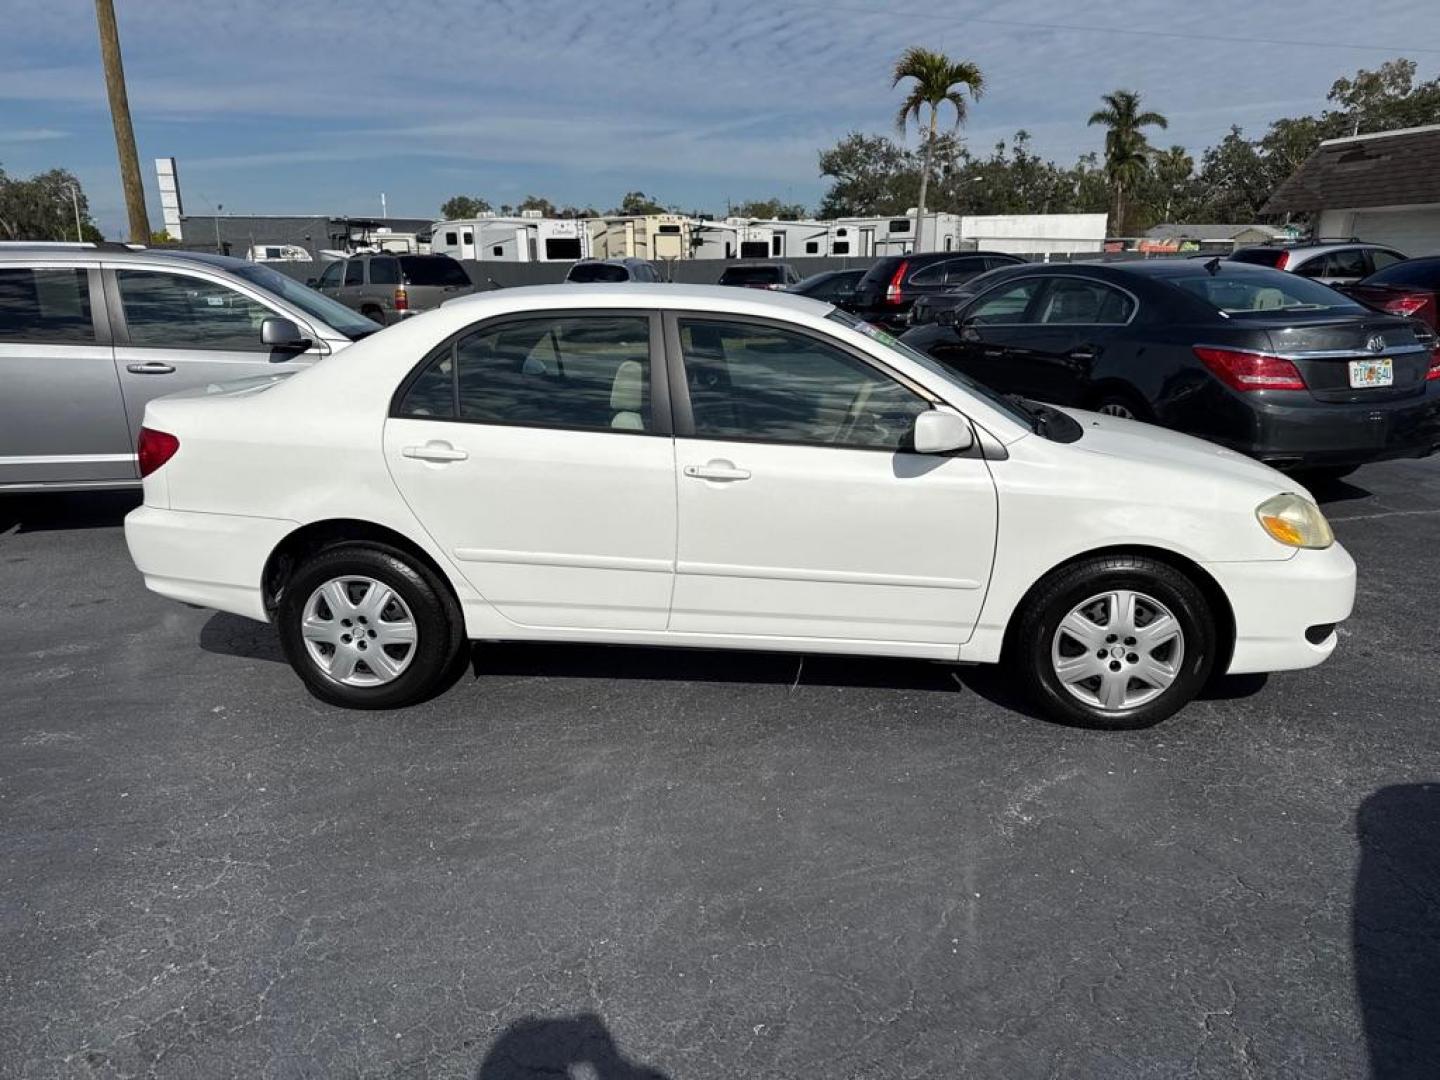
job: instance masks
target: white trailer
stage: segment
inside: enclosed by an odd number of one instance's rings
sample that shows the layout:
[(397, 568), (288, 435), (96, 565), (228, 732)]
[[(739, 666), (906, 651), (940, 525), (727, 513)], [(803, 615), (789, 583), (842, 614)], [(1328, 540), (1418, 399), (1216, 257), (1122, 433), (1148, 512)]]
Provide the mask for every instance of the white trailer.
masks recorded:
[(690, 256), (693, 220), (682, 215), (670, 214), (620, 215), (588, 219), (592, 258), (638, 258), (650, 260), (673, 260), (686, 258)]
[(431, 252), (450, 255), (455, 258), (482, 261), (536, 262), (573, 262), (591, 255), (591, 235), (586, 219), (547, 219), (536, 213), (526, 212), (519, 216), (502, 217), (494, 215), (440, 222), (435, 225), (431, 241)]

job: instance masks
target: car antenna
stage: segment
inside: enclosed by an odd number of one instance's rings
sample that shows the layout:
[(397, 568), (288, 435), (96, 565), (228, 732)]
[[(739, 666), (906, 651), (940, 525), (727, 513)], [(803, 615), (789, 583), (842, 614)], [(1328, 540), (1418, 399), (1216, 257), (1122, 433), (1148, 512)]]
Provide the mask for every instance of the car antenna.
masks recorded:
[(1211, 276), (1216, 275), (1221, 265), (1221, 260), (1219, 255), (1204, 263), (1204, 268), (1208, 271)]

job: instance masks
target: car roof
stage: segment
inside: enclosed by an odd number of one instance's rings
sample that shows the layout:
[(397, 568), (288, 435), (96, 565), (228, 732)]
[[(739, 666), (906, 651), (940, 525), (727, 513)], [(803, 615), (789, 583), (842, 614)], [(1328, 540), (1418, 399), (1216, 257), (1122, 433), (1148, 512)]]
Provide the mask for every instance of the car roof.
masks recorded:
[(1358, 240), (1335, 241), (1304, 241), (1282, 244), (1259, 244), (1245, 245), (1235, 248), (1236, 252), (1245, 251), (1269, 251), (1312, 254), (1317, 254), (1335, 250), (1362, 248), (1377, 248), (1394, 251), (1399, 250), (1388, 244)]
[[(1196, 260), (1184, 257), (1166, 257), (1150, 259), (1128, 259), (1108, 261), (1092, 260), (1058, 263), (1030, 263), (1025, 269), (1039, 273), (1047, 271), (1054, 273), (1063, 273), (1068, 270), (1081, 270), (1105, 272), (1120, 272), (1155, 278), (1193, 275), (1196, 270)], [(1270, 275), (1281, 273), (1273, 268), (1228, 260), (1217, 255), (1216, 259), (1223, 263), (1227, 273)]]
[(50, 258), (70, 261), (93, 262), (135, 261), (140, 262), (197, 262), (230, 269), (256, 265), (243, 259), (211, 253), (176, 249), (137, 248), (122, 244), (20, 244), (0, 244), (0, 260), (22, 259), (27, 260)]
[(525, 286), (472, 294), (450, 300), (443, 305), (444, 310), (504, 302), (507, 306), (516, 301), (536, 301), (535, 308), (577, 306), (576, 296), (584, 295), (583, 306), (605, 307), (610, 300), (618, 307), (689, 308), (699, 310), (738, 311), (742, 308), (766, 309), (786, 309), (815, 315), (820, 301), (794, 294), (776, 291), (746, 290), (714, 285), (693, 285), (674, 283), (603, 282), (590, 285), (581, 294), (562, 285)]

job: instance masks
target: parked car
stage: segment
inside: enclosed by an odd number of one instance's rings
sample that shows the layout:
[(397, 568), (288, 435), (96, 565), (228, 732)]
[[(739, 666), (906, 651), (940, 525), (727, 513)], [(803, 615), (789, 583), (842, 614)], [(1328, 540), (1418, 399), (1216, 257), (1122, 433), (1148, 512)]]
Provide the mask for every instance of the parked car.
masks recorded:
[(984, 272), (1006, 265), (1020, 264), (1025, 261), (1014, 255), (988, 252), (931, 252), (918, 254), (886, 256), (873, 263), (861, 280), (849, 309), (875, 325), (898, 329), (906, 324), (909, 311), (918, 296), (929, 293), (939, 293), (955, 287)]
[(0, 244), (0, 449), (0, 491), (126, 487), (138, 484), (135, 441), (145, 406), (152, 397), (229, 380), (287, 375), (380, 329), (376, 324), (269, 267), (228, 257), (188, 252), (133, 249), (126, 246)]
[(1391, 264), (1405, 259), (1404, 255), (1390, 247), (1354, 241), (1339, 242), (1314, 242), (1282, 245), (1261, 245), (1239, 248), (1227, 257), (1236, 261), (1294, 273), (1332, 285), (1354, 283)]
[(635, 282), (656, 283), (665, 280), (657, 268), (651, 261), (630, 257), (606, 259), (583, 259), (573, 264), (567, 273), (565, 280), (571, 283), (614, 283), (630, 281)]
[(968, 302), (969, 298), (1015, 270), (1030, 265), (1024, 261), (1012, 264), (1006, 264), (968, 279), (962, 283), (939, 292), (924, 292), (917, 295), (906, 318), (906, 325), (910, 327), (938, 322), (943, 325), (953, 325), (955, 311)]
[(883, 655), (955, 662), (1007, 662), (1049, 716), (1113, 729), (1153, 723), (1186, 703), (1212, 674), (1310, 667), (1330, 655), (1353, 600), (1356, 569), (1310, 498), (1287, 477), (1242, 456), (1157, 427), (1010, 400), (935, 362), (850, 314), (802, 297), (731, 289), (627, 284), (509, 290), (466, 298), (353, 347), (342, 365), (323, 364), (262, 390), (154, 400), (140, 437), (146, 499), (126, 520), (127, 545), (149, 588), (164, 596), (274, 623), (286, 655), (310, 692), (330, 703), (363, 708), (397, 707), (437, 691), (466, 655), (466, 640), (516, 639)]
[(1159, 424), (1205, 438), (1285, 469), (1338, 477), (1371, 460), (1430, 455), (1440, 444), (1440, 364), (1433, 351), (1434, 337), (1414, 320), (1374, 312), (1328, 287), (1303, 277), (1216, 258), (1204, 263), (1193, 260), (1156, 260), (1101, 264), (1032, 265), (971, 298), (956, 314), (956, 326), (922, 326), (906, 334), (903, 341), (999, 391)]
[(1437, 320), (1440, 314), (1440, 255), (1394, 262), (1352, 285), (1337, 286), (1342, 292), (1374, 308), (1393, 314), (1413, 317), (1422, 320), (1433, 330), (1437, 330)]
[(842, 306), (853, 297), (858, 282), (865, 274), (865, 267), (820, 272), (809, 276), (789, 287), (787, 291)]
[(745, 263), (728, 266), (721, 274), (717, 284), (724, 286), (735, 286), (759, 289), (782, 290), (798, 284), (802, 279), (790, 264), (782, 262), (764, 262), (760, 263)]
[(398, 254), (379, 252), (353, 254), (342, 262), (330, 263), (314, 284), (319, 291), (382, 325), (389, 325), (411, 315), (436, 308), (446, 301), (475, 291), (476, 287), (458, 261), (446, 255)]

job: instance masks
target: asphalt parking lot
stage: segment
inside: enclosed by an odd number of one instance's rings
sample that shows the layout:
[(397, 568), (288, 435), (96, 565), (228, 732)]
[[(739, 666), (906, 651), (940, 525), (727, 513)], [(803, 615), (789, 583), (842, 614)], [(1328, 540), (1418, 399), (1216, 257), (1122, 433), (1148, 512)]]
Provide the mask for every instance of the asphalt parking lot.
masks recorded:
[(1326, 509), (1361, 568), (1360, 601), (1333, 660), (1316, 671), (1232, 681), (1158, 729), (1114, 735), (1062, 728), (1027, 716), (993, 674), (918, 663), (568, 647), (493, 647), (477, 651), (474, 672), (438, 700), (396, 714), (344, 713), (306, 697), (264, 626), (167, 602), (144, 591), (125, 554), (120, 522), (131, 496), (27, 496), (0, 504), (0, 1075), (119, 1076), (794, 1077), (1434, 1076), (1440, 1056), (1440, 646), (1440, 461), (1375, 465), (1324, 492)]

